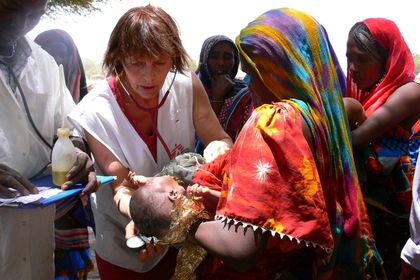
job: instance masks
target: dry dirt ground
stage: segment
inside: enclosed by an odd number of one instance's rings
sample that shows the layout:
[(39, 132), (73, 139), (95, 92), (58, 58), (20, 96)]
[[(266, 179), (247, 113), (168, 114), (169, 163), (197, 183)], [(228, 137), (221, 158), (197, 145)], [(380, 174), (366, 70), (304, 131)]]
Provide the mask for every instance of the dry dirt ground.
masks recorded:
[(100, 279), (97, 268), (96, 263), (94, 249), (94, 244), (95, 238), (92, 230), (89, 227), (89, 239), (92, 252), (91, 252), (95, 266), (94, 270), (90, 272), (89, 273), (87, 279), (90, 280), (96, 280)]

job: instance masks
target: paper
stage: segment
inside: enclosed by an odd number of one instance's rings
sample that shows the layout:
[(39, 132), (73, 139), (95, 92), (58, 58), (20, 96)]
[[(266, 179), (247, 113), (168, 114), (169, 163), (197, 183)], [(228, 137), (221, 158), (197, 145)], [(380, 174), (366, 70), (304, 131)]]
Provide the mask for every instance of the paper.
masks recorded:
[[(33, 194), (25, 196), (20, 196), (13, 198), (0, 198), (0, 207), (12, 207), (31, 208), (35, 208), (44, 207), (51, 204), (63, 199), (79, 194), (83, 190), (84, 184), (80, 183), (75, 184), (71, 189), (64, 191), (58, 188), (53, 185), (51, 176), (47, 176), (31, 181), (34, 186), (36, 186), (39, 191), (39, 194)], [(114, 181), (117, 178), (114, 176), (97, 176), (98, 181), (100, 186), (101, 185)]]
[(62, 192), (62, 190), (58, 188), (44, 187), (37, 187), (37, 188), (39, 192), (38, 194), (32, 194), (24, 196), (22, 196), (18, 194), (18, 196), (13, 198), (0, 198), (0, 206), (1, 206), (12, 203), (23, 204), (35, 203), (43, 199), (49, 198), (61, 192)]

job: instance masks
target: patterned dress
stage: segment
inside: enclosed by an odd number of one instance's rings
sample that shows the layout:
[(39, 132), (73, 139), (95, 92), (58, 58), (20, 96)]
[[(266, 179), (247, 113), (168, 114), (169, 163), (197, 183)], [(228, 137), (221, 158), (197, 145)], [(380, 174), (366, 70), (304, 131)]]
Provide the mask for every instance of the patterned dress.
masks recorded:
[[(345, 89), (345, 79), (324, 28), (311, 16), (297, 10), (284, 8), (271, 10), (258, 17), (242, 30), (236, 40), (241, 56), (250, 68), (250, 85), (256, 80), (263, 85), (252, 89), (264, 89), (254, 94), (272, 98), (274, 102), (256, 108), (238, 136), (227, 159), (214, 174), (221, 179), (222, 191), (216, 211), (216, 220), (248, 226), (248, 230), (270, 232), (270, 237), (260, 260), (248, 274), (233, 272), (219, 260), (212, 258), (202, 268), (203, 279), (286, 279), (291, 276), (300, 279), (379, 279), (383, 273), (381, 256), (377, 252), (361, 191), (352, 154), (349, 131), (343, 106), (342, 93)], [(313, 142), (305, 139), (302, 130), (303, 121), (308, 125)]]
[(400, 253), (405, 243), (410, 236), (408, 219), (410, 212), (412, 201), (412, 187), (413, 179), (417, 158), (420, 148), (420, 136), (419, 132), (420, 124), (420, 120), (412, 128), (410, 133), (400, 127), (395, 127), (393, 130), (389, 131), (370, 145), (367, 155), (364, 159), (364, 164), (365, 172), (360, 174), (365, 177), (361, 181), (363, 182), (362, 187), (377, 245), (383, 258), (388, 277), (391, 279), (398, 277), (400, 269)]

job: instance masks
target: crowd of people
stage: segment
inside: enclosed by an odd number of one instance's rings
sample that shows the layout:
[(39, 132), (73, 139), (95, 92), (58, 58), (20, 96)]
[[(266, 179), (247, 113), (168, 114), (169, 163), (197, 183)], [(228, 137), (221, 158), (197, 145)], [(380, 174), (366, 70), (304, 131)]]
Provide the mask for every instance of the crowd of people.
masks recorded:
[[(84, 183), (82, 193), (43, 208), (27, 209), (0, 207), (0, 279), (87, 279), (95, 257), (100, 279), (420, 279), (420, 206), (419, 201), (420, 169), (420, 84), (416, 82), (413, 56), (396, 24), (386, 18), (368, 18), (355, 24), (349, 31), (347, 45), (347, 74), (342, 70), (323, 24), (307, 13), (289, 8), (272, 9), (256, 17), (239, 31), (235, 41), (222, 34), (210, 36), (203, 42), (197, 69), (189, 69), (190, 58), (182, 43), (176, 21), (162, 8), (150, 5), (131, 8), (119, 19), (110, 36), (103, 62), (105, 77), (88, 90), (80, 54), (70, 35), (60, 29), (48, 30), (31, 40), (26, 36), (45, 12), (47, 0), (6, 0), (0, 7), (0, 198), (38, 193), (30, 180), (49, 175), (50, 155), (57, 129), (63, 126), (70, 128), (77, 158), (61, 189), (65, 190), (80, 182)], [(98, 189), (97, 175), (116, 176), (114, 181)], [(145, 244), (136, 248), (127, 246), (127, 239), (134, 236)], [(95, 232), (95, 251), (89, 246), (88, 226)], [(246, 80), (237, 78), (239, 66), (246, 75)]]

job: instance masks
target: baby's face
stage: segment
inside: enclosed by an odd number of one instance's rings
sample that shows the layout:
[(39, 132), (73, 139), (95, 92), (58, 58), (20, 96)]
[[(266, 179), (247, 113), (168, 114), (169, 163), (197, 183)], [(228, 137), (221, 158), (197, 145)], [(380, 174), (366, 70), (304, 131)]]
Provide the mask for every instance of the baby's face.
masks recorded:
[(152, 207), (155, 207), (160, 214), (164, 216), (170, 216), (174, 201), (186, 192), (184, 188), (177, 183), (171, 176), (163, 176), (161, 177), (146, 177), (144, 181), (134, 193), (133, 196), (137, 203), (153, 203)]
[(169, 194), (176, 195), (181, 195), (185, 193), (185, 189), (181, 186), (170, 176), (163, 176), (161, 177), (148, 177), (146, 183), (140, 188), (147, 188), (147, 192), (148, 191), (155, 193)]

